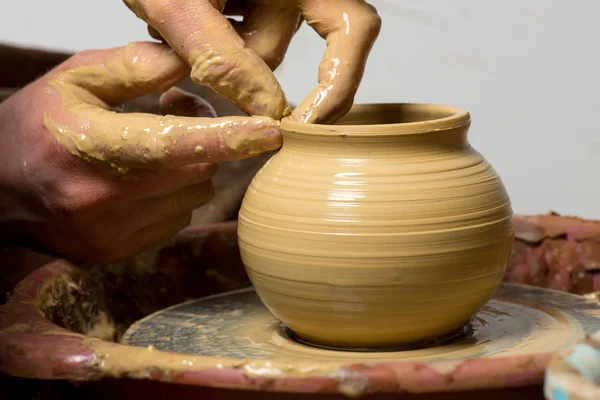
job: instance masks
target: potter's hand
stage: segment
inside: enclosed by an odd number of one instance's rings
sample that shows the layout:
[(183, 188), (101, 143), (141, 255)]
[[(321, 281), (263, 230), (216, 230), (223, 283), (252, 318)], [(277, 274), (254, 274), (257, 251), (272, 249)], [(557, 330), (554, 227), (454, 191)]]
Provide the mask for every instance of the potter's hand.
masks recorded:
[[(304, 18), (319, 35), (327, 40), (327, 47), (319, 69), (318, 86), (294, 111), (292, 116), (295, 120), (313, 123), (334, 122), (351, 108), (372, 46), (379, 33), (381, 21), (375, 9), (363, 0), (135, 0), (124, 0), (128, 7), (149, 24), (149, 32), (157, 39), (164, 38), (192, 67), (191, 77), (196, 83), (206, 85), (226, 97), (243, 110), (252, 115), (263, 115), (278, 119), (289, 113), (289, 108), (282, 90), (269, 68), (275, 69), (281, 62), (291, 40)], [(243, 16), (243, 22), (228, 21), (225, 15)]]
[[(154, 43), (136, 43), (123, 48), (104, 51), (88, 51), (77, 55), (0, 104), (0, 235), (2, 240), (22, 244), (78, 261), (111, 261), (121, 259), (153, 245), (175, 233), (189, 224), (192, 211), (209, 200), (213, 193), (211, 178), (216, 170), (215, 162), (235, 160), (276, 149), (282, 144), (276, 122), (266, 117), (212, 118), (214, 112), (210, 106), (176, 89), (168, 90), (160, 99), (162, 112), (172, 114), (182, 109), (187, 117), (164, 116), (140, 113), (119, 113), (114, 110), (125, 101), (165, 90), (189, 72), (185, 63), (168, 46)], [(206, 118), (190, 117), (202, 113)]]

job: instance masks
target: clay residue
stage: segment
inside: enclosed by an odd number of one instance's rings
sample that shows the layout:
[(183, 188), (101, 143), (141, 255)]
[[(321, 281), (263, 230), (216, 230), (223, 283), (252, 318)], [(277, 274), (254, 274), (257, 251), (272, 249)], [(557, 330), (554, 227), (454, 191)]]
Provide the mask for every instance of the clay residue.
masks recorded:
[[(134, 44), (124, 48), (104, 64), (82, 66), (57, 74), (47, 83), (59, 94), (62, 106), (44, 114), (44, 124), (60, 143), (73, 154), (90, 162), (98, 162), (110, 165), (121, 173), (125, 173), (131, 168), (145, 168), (154, 164), (182, 165), (187, 163), (227, 161), (246, 158), (276, 149), (282, 144), (278, 132), (278, 122), (266, 117), (243, 117), (197, 118), (168, 115), (163, 116), (139, 113), (116, 113), (115, 108), (120, 102), (155, 91), (162, 91), (180, 79), (186, 71), (185, 66), (176, 55), (155, 44)], [(235, 146), (226, 146), (228, 142), (244, 141), (248, 136), (255, 145), (251, 148)], [(205, 150), (200, 152), (194, 151), (197, 147)]]
[(264, 152), (263, 147), (263, 136), (251, 133), (246, 136), (240, 136), (232, 135), (227, 131), (223, 137), (226, 147), (237, 153), (242, 153), (253, 156), (258, 155)]
[(109, 340), (118, 340), (123, 332), (134, 322), (153, 312), (190, 299), (248, 286), (249, 282), (240, 261), (235, 233), (235, 224), (220, 224), (201, 228), (190, 228), (186, 235), (175, 237), (161, 245), (120, 262), (101, 264), (84, 265), (82, 269), (65, 266), (66, 272), (49, 280), (41, 287), (37, 298), (44, 316), (52, 322), (71, 331)]
[(62, 274), (45, 282), (38, 292), (37, 299), (40, 309), (48, 320), (59, 326), (78, 333), (108, 341), (116, 340), (117, 334), (114, 321), (107, 313), (103, 292), (100, 288), (100, 284), (90, 279), (88, 273), (82, 271), (74, 274)]
[(91, 328), (86, 334), (88, 336), (101, 339), (110, 341), (116, 337), (116, 329), (114, 323), (107, 314), (106, 312), (99, 312), (97, 316), (92, 319), (92, 323)]
[[(292, 340), (283, 333), (280, 324), (264, 306), (254, 291), (249, 289), (198, 300), (163, 310), (133, 325), (123, 339), (126, 344), (138, 346), (139, 353), (127, 353), (126, 357), (135, 359), (135, 366), (142, 376), (151, 369), (154, 361), (169, 366), (167, 371), (180, 372), (180, 362), (190, 371), (230, 368), (234, 368), (247, 377), (280, 379), (298, 377), (327, 377), (338, 381), (337, 391), (349, 395), (360, 395), (371, 387), (371, 372), (383, 368), (388, 374), (395, 370), (415, 369), (417, 379), (434, 374), (451, 380), (470, 368), (491, 368), (497, 371), (493, 358), (501, 365), (510, 364), (505, 370), (513, 376), (523, 368), (540, 373), (549, 354), (567, 348), (581, 338), (584, 331), (595, 331), (593, 326), (584, 324), (585, 318), (569, 316), (569, 320), (559, 321), (553, 314), (559, 312), (567, 313), (574, 305), (583, 302), (589, 304), (584, 314), (598, 315), (599, 305), (567, 294), (560, 294), (504, 285), (499, 288), (499, 295), (507, 300), (494, 299), (486, 308), (487, 325), (474, 321), (475, 334), (473, 338), (463, 338), (438, 346), (411, 351), (369, 353), (334, 351), (306, 346)], [(129, 373), (122, 364), (104, 365), (109, 374)], [(536, 294), (536, 302), (526, 306), (519, 301)], [(489, 358), (480, 366), (474, 367), (480, 358)], [(112, 358), (114, 354), (110, 348), (101, 348)], [(556, 297), (557, 308), (550, 307)], [(165, 334), (171, 339), (166, 342), (161, 334)], [(172, 353), (162, 353), (157, 349), (168, 350)], [(161, 353), (155, 358), (147, 355)], [(153, 342), (157, 347), (148, 347)]]
[(160, 351), (151, 346), (143, 348), (130, 346), (126, 346), (95, 340), (87, 340), (87, 342), (98, 358), (98, 366), (106, 377), (148, 377), (155, 371), (159, 370), (167, 376), (184, 372), (204, 371), (214, 369), (221, 369), (232, 368), (241, 370), (246, 376), (253, 378), (315, 377), (337, 377), (343, 369), (343, 365), (338, 362), (326, 363), (301, 362), (289, 360), (249, 360), (224, 357), (215, 357), (197, 356)]
[[(232, 100), (239, 107), (256, 115), (265, 115), (273, 118), (280, 119), (289, 115), (291, 111), (282, 89), (273, 74), (266, 65), (251, 49), (243, 47), (243, 42), (239, 41), (231, 42), (224, 46), (217, 46), (218, 42), (222, 44), (228, 39), (216, 36), (212, 42), (206, 42), (205, 33), (195, 35), (196, 41), (198, 49), (191, 50), (187, 55), (192, 67), (191, 77), (194, 82), (200, 85), (204, 85)], [(230, 80), (223, 76), (219, 71), (226, 71), (232, 78)], [(246, 76), (246, 80), (242, 80), (239, 76)], [(243, 72), (241, 68), (247, 68)]]
[[(119, 262), (104, 264), (84, 265), (85, 269), (69, 268), (67, 272), (48, 280), (40, 289), (37, 298), (45, 317), (59, 326), (75, 332), (112, 341), (118, 341), (122, 333), (135, 321), (157, 310), (194, 298), (249, 286), (248, 282), (238, 255), (234, 228), (208, 229), (204, 231), (174, 238), (158, 247)], [(218, 271), (213, 268), (219, 266)]]

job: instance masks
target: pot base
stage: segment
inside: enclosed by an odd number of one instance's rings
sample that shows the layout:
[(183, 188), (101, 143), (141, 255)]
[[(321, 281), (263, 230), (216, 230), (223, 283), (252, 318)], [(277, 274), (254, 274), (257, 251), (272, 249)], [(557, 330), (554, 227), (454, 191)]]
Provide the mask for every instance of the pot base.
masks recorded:
[(357, 347), (333, 346), (325, 344), (321, 344), (303, 338), (302, 336), (295, 333), (288, 327), (283, 327), (284, 333), (289, 339), (308, 346), (320, 349), (337, 351), (356, 352), (361, 353), (394, 352), (414, 350), (424, 349), (443, 345), (458, 339), (468, 337), (474, 333), (471, 322), (459, 329), (440, 337), (419, 341), (386, 346), (365, 348)]
[(123, 336), (121, 341), (125, 344), (144, 347), (152, 345), (157, 349), (194, 355), (224, 357), (249, 360), (285, 360), (302, 370), (307, 366), (354, 362), (360, 363), (409, 361), (416, 362), (427, 362), (517, 356), (559, 351), (573, 345), (584, 336), (600, 330), (600, 303), (579, 296), (523, 285), (501, 284), (493, 298), (471, 321), (467, 328), (467, 334), (439, 339), (438, 344), (412, 349), (365, 350), (355, 349), (329, 349), (303, 343), (293, 338), (283, 325), (269, 312), (253, 289), (246, 289), (191, 301), (155, 313), (133, 324)]

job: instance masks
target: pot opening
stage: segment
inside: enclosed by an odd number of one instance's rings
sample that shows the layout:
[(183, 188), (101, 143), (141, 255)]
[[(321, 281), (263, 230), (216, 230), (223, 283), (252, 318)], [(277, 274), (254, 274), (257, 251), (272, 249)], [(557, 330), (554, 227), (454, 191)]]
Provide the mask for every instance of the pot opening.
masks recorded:
[(393, 124), (408, 124), (446, 119), (454, 117), (458, 117), (462, 114), (466, 114), (466, 111), (451, 107), (438, 105), (422, 104), (360, 104), (355, 106), (344, 116), (333, 125), (370, 125)]
[(404, 103), (383, 103), (381, 104), (355, 104), (348, 113), (333, 124), (310, 124), (292, 121), (287, 118), (282, 119), (282, 130), (303, 133), (317, 133), (322, 134), (327, 133), (384, 134), (420, 133), (435, 130), (445, 130), (470, 125), (470, 115), (468, 111), (455, 107), (432, 104)]

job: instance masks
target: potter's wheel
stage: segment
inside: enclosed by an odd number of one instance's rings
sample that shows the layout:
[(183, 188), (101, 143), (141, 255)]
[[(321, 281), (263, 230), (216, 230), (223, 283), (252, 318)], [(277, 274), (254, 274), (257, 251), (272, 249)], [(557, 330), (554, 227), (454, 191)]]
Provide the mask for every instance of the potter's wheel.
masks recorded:
[(122, 337), (121, 343), (136, 346), (153, 346), (157, 349), (195, 355), (268, 360), (285, 359), (299, 361), (417, 361), (421, 362), (521, 355), (552, 352), (564, 349), (574, 344), (584, 336), (600, 330), (600, 305), (594, 300), (562, 292), (522, 285), (502, 284), (491, 301), (484, 307), (472, 321), (469, 333), (464, 336), (436, 346), (413, 350), (385, 352), (352, 352), (320, 349), (297, 342), (262, 303), (253, 289), (246, 289), (186, 302), (155, 313), (133, 324)]

